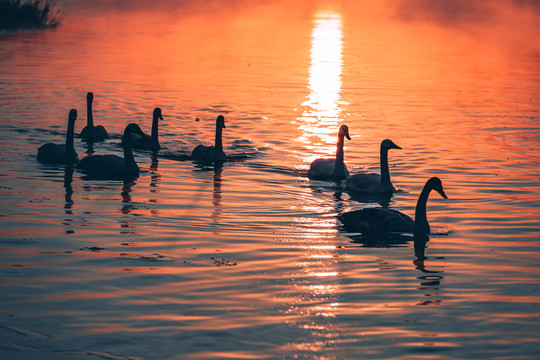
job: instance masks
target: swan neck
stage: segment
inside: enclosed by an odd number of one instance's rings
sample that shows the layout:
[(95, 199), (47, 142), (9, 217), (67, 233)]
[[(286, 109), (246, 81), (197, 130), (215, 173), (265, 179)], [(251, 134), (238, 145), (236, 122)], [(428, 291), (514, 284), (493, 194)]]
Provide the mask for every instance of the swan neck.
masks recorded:
[(75, 154), (74, 143), (74, 137), (75, 119), (70, 118), (68, 122), (67, 134), (66, 138), (65, 151), (65, 159), (66, 163), (72, 162), (74, 160), (73, 157), (74, 152)]
[(87, 126), (90, 128), (94, 126), (93, 119), (92, 102), (93, 101), (87, 101)]
[(381, 146), (380, 153), (380, 164), (381, 180), (381, 184), (385, 185), (390, 184), (391, 184), (390, 177), (388, 161), (388, 149), (382, 148)]
[(333, 176), (336, 179), (345, 179), (346, 177), (345, 167), (344, 162), (344, 136), (339, 136), (337, 145), (336, 156), (336, 160), (335, 160)]
[(125, 142), (124, 147), (124, 159), (125, 169), (128, 170), (134, 169), (138, 168), (137, 164), (136, 164), (132, 150), (131, 143), (130, 139), (132, 134), (128, 132), (127, 137), (128, 141)]
[(222, 127), (217, 124), (216, 124), (215, 143), (215, 151), (216, 155), (222, 153), (223, 153), (222, 133)]
[(336, 153), (336, 164), (340, 163), (343, 164), (344, 162), (344, 136), (340, 136), (338, 139)]
[(426, 208), (429, 195), (432, 189), (427, 183), (423, 189), (418, 199), (415, 212), (415, 232), (422, 233), (429, 233), (430, 229), (429, 224), (427, 220), (427, 212)]
[(151, 141), (153, 145), (159, 145), (158, 134), (158, 125), (159, 117), (156, 115), (153, 116), (153, 117), (151, 133)]

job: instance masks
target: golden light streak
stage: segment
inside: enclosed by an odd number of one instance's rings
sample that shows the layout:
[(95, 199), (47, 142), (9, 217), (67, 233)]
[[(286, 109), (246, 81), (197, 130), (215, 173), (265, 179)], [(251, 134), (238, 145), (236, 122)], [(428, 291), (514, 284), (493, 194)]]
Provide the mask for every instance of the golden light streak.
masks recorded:
[(309, 73), (309, 94), (307, 100), (302, 104), (306, 109), (298, 120), (300, 128), (303, 132), (299, 140), (305, 143), (310, 147), (315, 146), (320, 150), (320, 145), (328, 145), (328, 152), (333, 153), (341, 110), (342, 66), (342, 50), (343, 46), (342, 19), (338, 12), (322, 12), (315, 15), (311, 44), (311, 59)]

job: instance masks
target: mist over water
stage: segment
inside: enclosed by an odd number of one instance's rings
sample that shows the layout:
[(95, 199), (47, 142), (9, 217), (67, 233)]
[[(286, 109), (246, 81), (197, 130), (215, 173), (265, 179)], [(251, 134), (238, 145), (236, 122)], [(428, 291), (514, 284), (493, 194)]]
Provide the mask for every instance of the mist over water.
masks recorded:
[[(539, 9), (535, 2), (395, 1), (383, 3), (322, 1), (296, 4), (274, 1), (148, 2), (63, 1), (64, 21), (57, 30), (0, 35), (0, 312), (0, 357), (8, 359), (297, 359), (536, 359), (538, 351), (540, 199), (539, 45), (534, 40), (538, 30)], [(441, 178), (448, 201), (432, 193), (427, 214), (433, 233), (427, 243), (410, 235), (376, 241), (345, 230), (335, 216), (342, 212), (381, 205), (347, 192), (342, 183), (309, 180), (306, 173), (313, 159), (335, 157), (338, 128), (348, 124), (351, 140), (345, 141), (345, 161), (351, 173), (379, 171), (379, 145), (387, 137), (403, 148), (389, 152), (390, 174), (397, 191), (388, 206), (413, 217), (421, 187), (432, 175)], [(37, 148), (47, 142), (64, 143), (69, 109), (77, 108), (76, 135), (86, 124), (86, 92), (94, 92), (94, 123), (106, 127), (111, 139), (90, 146), (76, 137), (75, 148), (81, 158), (89, 153), (122, 155), (121, 133), (133, 121), (150, 134), (153, 108), (161, 107), (164, 120), (159, 122), (160, 152), (134, 150), (140, 176), (124, 180), (100, 178), (63, 165), (52, 165), (36, 161)], [(231, 159), (219, 170), (186, 160), (197, 144), (212, 145), (217, 115), (225, 116), (224, 149)]]

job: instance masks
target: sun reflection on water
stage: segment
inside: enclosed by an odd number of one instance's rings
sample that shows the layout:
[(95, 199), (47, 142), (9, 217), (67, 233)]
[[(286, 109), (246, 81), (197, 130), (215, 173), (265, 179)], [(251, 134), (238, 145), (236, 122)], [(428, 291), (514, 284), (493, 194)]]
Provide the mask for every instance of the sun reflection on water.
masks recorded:
[(345, 103), (341, 100), (342, 76), (342, 51), (343, 43), (342, 22), (341, 13), (334, 11), (315, 13), (312, 32), (309, 77), (309, 94), (306, 101), (302, 105), (306, 108), (301, 117), (297, 119), (302, 134), (298, 140), (311, 148), (316, 148), (325, 152), (332, 152), (335, 144), (337, 131), (342, 110), (341, 106)]
[[(333, 345), (333, 340), (340, 331), (330, 322), (340, 313), (341, 301), (339, 294), (343, 291), (341, 281), (343, 274), (339, 265), (339, 248), (335, 245), (336, 229), (336, 221), (334, 217), (316, 215), (321, 214), (335, 213), (340, 204), (336, 197), (324, 198), (313, 197), (308, 201), (298, 204), (295, 211), (305, 215), (295, 217), (294, 221), (298, 231), (298, 237), (295, 247), (301, 255), (295, 263), (295, 269), (289, 282), (290, 290), (285, 312), (289, 318), (288, 323), (291, 328), (306, 329), (311, 331), (310, 340), (304, 339), (290, 345), (302, 351), (311, 352), (316, 352)], [(312, 195), (316, 190), (308, 188)]]

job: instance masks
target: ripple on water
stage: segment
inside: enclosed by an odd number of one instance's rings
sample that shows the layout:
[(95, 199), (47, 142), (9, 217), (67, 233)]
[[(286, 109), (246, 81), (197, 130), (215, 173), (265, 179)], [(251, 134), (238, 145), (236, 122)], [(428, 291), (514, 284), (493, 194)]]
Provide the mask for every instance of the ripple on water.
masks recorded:
[[(538, 210), (538, 126), (534, 45), (530, 40), (536, 12), (526, 4), (505, 4), (489, 10), (490, 22), (468, 21), (486, 10), (479, 4), (452, 26), (432, 8), (391, 9), (342, 3), (331, 15), (320, 15), (316, 5), (306, 3), (292, 8), (279, 2), (201, 8), (182, 4), (160, 4), (168, 10), (126, 8), (72, 9), (55, 31), (0, 37), (8, 52), (0, 72), (0, 130), (2, 137), (0, 184), (0, 329), (2, 358), (77, 359), (273, 358), (386, 359), (535, 359), (538, 352)], [(427, 178), (440, 176), (449, 200), (433, 197), (428, 200), (428, 218), (434, 233), (424, 245), (407, 235), (374, 240), (344, 231), (335, 215), (380, 203), (346, 194), (341, 183), (308, 180), (306, 173), (312, 158), (335, 156), (335, 131), (343, 122), (349, 126), (352, 140), (345, 143), (345, 161), (351, 172), (379, 172), (379, 141), (389, 137), (404, 149), (389, 156), (391, 179), (400, 190), (385, 204), (413, 217), (418, 196)], [(152, 108), (163, 108), (160, 137), (163, 149), (158, 153), (133, 151), (142, 172), (134, 179), (99, 179), (73, 169), (36, 162), (37, 147), (47, 142), (64, 143), (67, 109), (78, 108), (77, 134), (86, 123), (85, 92), (94, 91), (94, 122), (106, 125), (112, 139), (91, 145), (74, 140), (80, 157), (90, 153), (124, 155), (119, 141), (125, 125), (134, 122), (149, 132)], [(324, 102), (305, 102), (319, 91), (333, 89), (327, 82), (317, 89), (316, 24), (336, 25), (340, 21), (341, 60), (324, 64), (340, 67), (338, 98), (329, 117)], [(194, 146), (214, 142), (215, 118), (225, 114), (224, 146), (231, 159), (221, 169), (192, 163), (189, 157)], [(330, 47), (331, 37), (320, 40)], [(418, 24), (418, 17), (432, 20)]]

